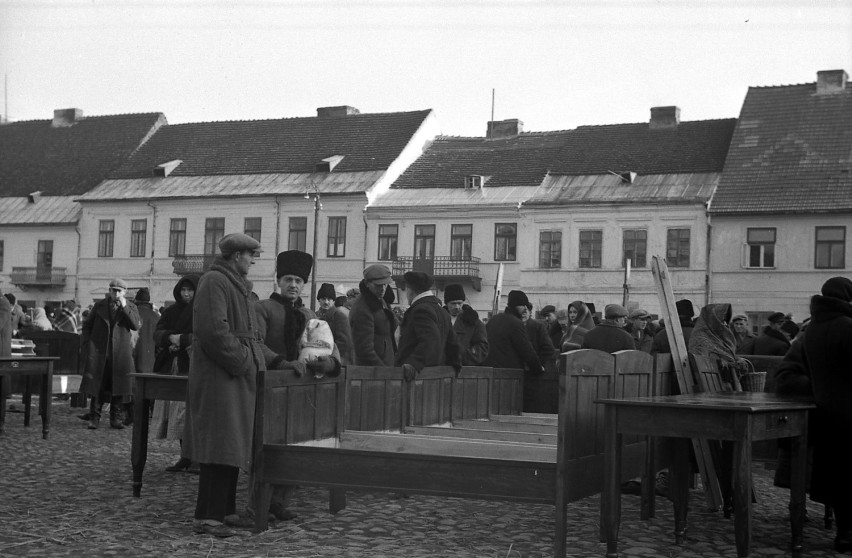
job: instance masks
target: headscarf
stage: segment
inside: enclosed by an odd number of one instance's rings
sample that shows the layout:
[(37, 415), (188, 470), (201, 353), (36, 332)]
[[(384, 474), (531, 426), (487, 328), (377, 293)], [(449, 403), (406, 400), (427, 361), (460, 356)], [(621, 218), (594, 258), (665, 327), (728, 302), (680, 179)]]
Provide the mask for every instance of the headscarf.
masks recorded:
[(180, 334), (192, 333), (193, 329), (193, 306), (194, 298), (189, 303), (185, 302), (181, 296), (181, 288), (184, 286), (190, 286), (197, 294), (199, 275), (193, 274), (189, 274), (180, 279), (175, 286), (173, 290), (173, 294), (175, 299), (175, 307), (181, 309), (174, 312), (179, 312), (172, 324), (172, 330)]
[(720, 360), (725, 363), (737, 363), (736, 350), (736, 341), (732, 333), (726, 324), (730, 321), (732, 313), (731, 305), (727, 303), (719, 304), (709, 304), (703, 307), (699, 316), (695, 323), (689, 342), (688, 349), (693, 354), (707, 358)]
[(596, 327), (590, 311), (586, 304), (579, 300), (569, 303), (569, 308), (573, 306), (578, 313), (576, 321), (571, 324), (581, 327), (587, 330), (590, 330)]
[(39, 307), (34, 308), (32, 321), (30, 327), (35, 330), (40, 331), (49, 331), (53, 329), (53, 327), (50, 321), (47, 317), (44, 309)]

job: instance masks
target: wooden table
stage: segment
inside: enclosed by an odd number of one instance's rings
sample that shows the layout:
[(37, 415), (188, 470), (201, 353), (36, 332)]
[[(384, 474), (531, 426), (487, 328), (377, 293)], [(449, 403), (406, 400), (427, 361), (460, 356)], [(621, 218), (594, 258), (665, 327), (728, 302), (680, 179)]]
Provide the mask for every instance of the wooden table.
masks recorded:
[(733, 490), (735, 538), (738, 556), (747, 557), (750, 549), (752, 504), (751, 451), (753, 441), (791, 437), (792, 441), (792, 469), (790, 499), (790, 514), (793, 556), (799, 556), (802, 548), (803, 525), (805, 516), (806, 454), (808, 411), (815, 408), (813, 403), (805, 399), (784, 398), (768, 393), (736, 392), (720, 392), (669, 396), (597, 400), (605, 406), (605, 478), (601, 507), (601, 523), (607, 546), (607, 558), (617, 558), (617, 543), (621, 511), (620, 478), (622, 435), (627, 434), (672, 438), (673, 451), (669, 487), (674, 506), (676, 544), (683, 544), (685, 540), (690, 468), (689, 455), (691, 438), (733, 441)]
[(141, 496), (142, 478), (147, 458), (147, 453), (150, 409), (154, 400), (185, 401), (187, 386), (187, 376), (177, 376), (154, 374), (130, 373), (135, 381), (134, 399), (135, 397), (131, 458), (133, 473), (133, 495), (137, 497)]
[(54, 363), (59, 357), (26, 356), (28, 357), (15, 356), (17, 357), (0, 357), (0, 435), (4, 430), (6, 407), (6, 398), (9, 394), (5, 393), (3, 377), (7, 376), (11, 377), (20, 376), (25, 378), (25, 386), (22, 400), (24, 407), (24, 425), (29, 427), (31, 414), (31, 399), (30, 376), (43, 376), (39, 399), (39, 413), (42, 417), (42, 439), (48, 439), (51, 412), (52, 388)]

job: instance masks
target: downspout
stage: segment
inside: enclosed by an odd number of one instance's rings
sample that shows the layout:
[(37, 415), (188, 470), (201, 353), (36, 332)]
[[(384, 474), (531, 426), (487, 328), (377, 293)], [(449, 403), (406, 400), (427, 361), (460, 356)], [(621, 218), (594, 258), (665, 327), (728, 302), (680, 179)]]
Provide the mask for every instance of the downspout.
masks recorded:
[[(277, 254), (280, 253), (280, 241), (281, 221), (280, 223), (281, 215), (281, 203), (279, 197), (275, 195), (276, 213), (276, 225), (275, 248), (275, 256), (277, 259)], [(273, 292), (278, 292), (278, 285), (275, 279), (276, 276), (275, 265), (273, 265), (273, 270), (272, 274), (273, 282)]]
[(80, 252), (82, 244), (82, 235), (80, 230), (80, 226), (82, 210), (75, 226), (75, 231), (78, 237), (77, 258), (76, 272), (75, 275), (74, 300), (79, 304), (83, 304), (79, 297), (79, 284), (80, 268), (79, 264), (80, 260)]
[(149, 294), (153, 289), (153, 278), (155, 267), (155, 255), (156, 237), (157, 207), (148, 200), (147, 204), (152, 210), (152, 223), (151, 246), (151, 261), (149, 273), (148, 284)]
[(710, 303), (712, 292), (711, 278), (712, 274), (711, 268), (712, 268), (710, 259), (711, 255), (712, 229), (711, 218), (708, 212), (707, 217), (706, 248), (706, 262), (705, 285), (705, 305)]

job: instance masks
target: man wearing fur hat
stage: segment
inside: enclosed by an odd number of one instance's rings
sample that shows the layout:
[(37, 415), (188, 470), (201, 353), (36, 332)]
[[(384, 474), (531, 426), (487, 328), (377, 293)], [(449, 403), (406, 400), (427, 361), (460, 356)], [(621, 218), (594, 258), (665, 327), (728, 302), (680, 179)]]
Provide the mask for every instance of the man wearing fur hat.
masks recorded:
[[(692, 302), (688, 299), (680, 299), (675, 304), (684, 340), (684, 344), (688, 347), (690, 338), (694, 327), (694, 319), (695, 314)], [(671, 353), (667, 331), (662, 327), (654, 336), (651, 350), (651, 354), (664, 353)]]
[(635, 350), (634, 338), (624, 328), (627, 319), (628, 313), (623, 306), (616, 304), (608, 304), (605, 308), (603, 321), (585, 335), (582, 346), (583, 349), (595, 349), (610, 353), (625, 350)]
[(439, 300), (431, 290), (433, 279), (429, 274), (421, 271), (408, 271), (404, 275), (406, 293), (409, 305), (402, 322), (399, 349), (396, 359), (396, 365), (403, 367), (406, 380), (410, 381), (426, 366), (450, 365), (458, 369), (460, 365), (459, 344), (454, 332), (451, 318), (442, 308)]
[(110, 427), (117, 429), (123, 428), (121, 412), (125, 397), (129, 398), (132, 393), (132, 384), (129, 374), (134, 371), (131, 341), (131, 332), (139, 329), (141, 325), (139, 314), (136, 305), (126, 299), (127, 283), (121, 279), (114, 279), (110, 282), (107, 296), (94, 304), (82, 327), (81, 342), (84, 353), (84, 372), (79, 391), (91, 397), (88, 429), (95, 429), (99, 427), (103, 403), (110, 402)]
[(529, 299), (523, 291), (517, 290), (511, 290), (508, 296), (508, 302), (505, 311), (491, 317), (486, 325), (486, 331), (489, 343), (489, 353), (482, 365), (501, 368), (516, 368), (525, 369), (528, 374), (537, 375), (544, 373), (544, 368), (535, 350), (526, 333), (523, 321), (523, 316), (528, 310)]
[(352, 304), (349, 317), (355, 356), (355, 364), (367, 366), (394, 366), (397, 349), (395, 337), (396, 319), (390, 307), (388, 299), (393, 300), (393, 291), (387, 287), (393, 282), (390, 269), (379, 263), (367, 267), (363, 273), (363, 279), (359, 285), (360, 294)]
[(453, 328), (459, 343), (461, 356), (461, 364), (467, 366), (480, 366), (488, 355), (489, 345), (485, 326), (474, 309), (465, 303), (466, 297), (462, 284), (450, 284), (445, 287), (444, 296), (445, 307), (451, 318)]
[(348, 315), (335, 304), (336, 295), (334, 285), (327, 283), (323, 283), (320, 288), (317, 294), (317, 300), (319, 304), (319, 308), (316, 315), (328, 323), (333, 335), (335, 343), (341, 355), (341, 363), (345, 365), (353, 362), (351, 332)]

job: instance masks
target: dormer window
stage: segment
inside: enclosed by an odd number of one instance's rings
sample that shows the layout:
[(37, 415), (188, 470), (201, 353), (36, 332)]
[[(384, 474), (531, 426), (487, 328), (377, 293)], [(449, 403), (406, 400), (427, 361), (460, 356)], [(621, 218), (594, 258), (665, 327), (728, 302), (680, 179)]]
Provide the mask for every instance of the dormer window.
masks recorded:
[(315, 172), (332, 172), (337, 165), (344, 159), (344, 156), (336, 155), (323, 159), (315, 165)]
[(483, 176), (479, 175), (469, 175), (465, 177), (465, 189), (481, 189), (483, 184)]
[(176, 167), (177, 168), (182, 162), (182, 160), (173, 160), (168, 162), (157, 165), (153, 170), (153, 175), (156, 177), (166, 177), (170, 175)]

